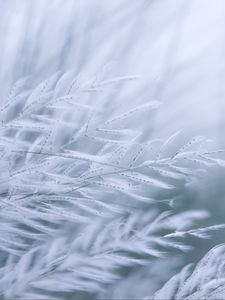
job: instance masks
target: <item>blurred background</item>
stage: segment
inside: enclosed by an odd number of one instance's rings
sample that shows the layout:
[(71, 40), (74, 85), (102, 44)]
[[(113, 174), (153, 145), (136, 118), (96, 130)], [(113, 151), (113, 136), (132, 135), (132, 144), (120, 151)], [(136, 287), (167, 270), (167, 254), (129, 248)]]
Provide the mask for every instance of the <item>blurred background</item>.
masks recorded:
[(115, 63), (112, 71), (119, 75), (139, 75), (143, 78), (138, 84), (140, 89), (139, 98), (157, 99), (164, 103), (157, 117), (157, 132), (163, 135), (181, 128), (186, 130), (204, 133), (214, 138), (221, 147), (225, 142), (223, 134), (225, 106), (224, 96), (225, 92), (224, 82), (225, 76), (225, 48), (224, 44), (225, 18), (225, 2), (221, 0), (142, 0), (138, 1), (120, 0), (107, 1), (99, 0), (1, 0), (0, 5), (0, 67), (1, 97), (5, 96), (13, 82), (22, 77), (29, 75), (35, 76), (36, 80), (42, 80), (58, 70), (74, 69), (77, 74), (81, 72), (94, 73), (109, 63)]
[[(112, 0), (0, 0), (0, 102), (4, 100), (13, 82), (25, 76), (31, 76), (35, 82), (40, 82), (59, 70), (63, 71), (72, 70), (77, 74), (83, 73), (84, 78), (97, 73), (107, 65), (110, 69), (109, 73), (115, 76), (140, 76), (140, 79), (128, 86), (121, 88), (114, 103), (116, 109), (132, 106), (152, 100), (158, 100), (164, 103), (152, 119), (139, 120), (141, 122), (149, 122), (149, 131), (145, 134), (150, 137), (166, 138), (178, 130), (182, 129), (184, 139), (196, 135), (203, 135), (213, 140), (216, 148), (225, 148), (225, 83), (225, 0), (219, 0)], [(225, 211), (224, 198), (224, 171), (215, 169), (202, 180), (192, 193), (185, 191), (184, 198), (190, 202), (190, 208), (203, 208), (209, 210), (212, 216), (209, 222), (214, 223), (224, 222)], [(216, 234), (211, 241), (199, 243), (192, 259), (196, 260), (213, 245), (223, 241), (224, 233)], [(113, 287), (114, 298), (122, 297), (123, 291), (127, 294), (126, 283), (129, 288), (136, 280), (135, 276), (125, 283), (125, 288)], [(162, 278), (162, 271), (153, 268), (139, 275), (145, 278), (147, 272), (149, 276)], [(143, 279), (143, 285), (136, 292), (138, 296), (147, 287), (151, 292), (151, 283)], [(187, 261), (192, 260), (187, 255)], [(134, 297), (135, 291), (130, 292)]]

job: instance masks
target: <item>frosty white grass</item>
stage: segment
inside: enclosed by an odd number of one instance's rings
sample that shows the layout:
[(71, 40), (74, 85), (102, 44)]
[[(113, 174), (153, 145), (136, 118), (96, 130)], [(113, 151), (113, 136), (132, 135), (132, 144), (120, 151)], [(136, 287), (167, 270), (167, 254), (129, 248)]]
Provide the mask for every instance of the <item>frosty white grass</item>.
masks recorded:
[[(216, 164), (224, 168), (224, 162), (221, 156), (222, 150), (206, 150), (210, 142), (203, 137), (195, 137), (177, 148), (175, 141), (182, 133), (177, 132), (168, 139), (145, 139), (151, 127), (151, 118), (160, 105), (158, 101), (150, 100), (138, 106), (131, 106), (125, 110), (120, 104), (121, 98), (117, 98), (117, 90), (129, 85), (136, 77), (111, 78), (106, 74), (89, 79), (75, 76), (73, 71), (64, 74), (58, 73), (32, 89), (28, 78), (18, 81), (0, 107), (1, 124), (0, 145), (1, 156), (0, 165), (1, 173), (0, 186), (0, 294), (2, 299), (99, 299), (104, 297), (108, 288), (112, 288), (125, 280), (128, 275), (135, 274), (158, 264), (170, 254), (189, 251), (191, 247), (186, 237), (206, 238), (216, 230), (224, 228), (223, 223), (204, 228), (198, 227), (198, 221), (208, 217), (208, 212), (199, 210), (176, 210), (175, 204), (185, 186), (192, 187), (192, 182)], [(152, 299), (195, 299), (203, 295), (223, 298), (224, 274), (224, 246), (220, 246), (208, 254), (191, 274), (189, 266), (173, 277)], [(198, 270), (202, 268), (204, 276), (200, 276)]]

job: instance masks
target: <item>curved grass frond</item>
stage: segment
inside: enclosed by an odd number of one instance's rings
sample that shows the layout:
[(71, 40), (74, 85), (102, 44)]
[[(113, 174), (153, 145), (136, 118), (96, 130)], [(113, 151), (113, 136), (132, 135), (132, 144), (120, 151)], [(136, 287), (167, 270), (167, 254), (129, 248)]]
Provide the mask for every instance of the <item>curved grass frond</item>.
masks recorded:
[[(165, 140), (155, 139), (142, 142), (143, 129), (132, 122), (152, 113), (150, 110), (159, 108), (159, 102), (151, 101), (123, 112), (116, 108), (109, 113), (107, 99), (99, 102), (97, 108), (92, 94), (93, 88), (98, 96), (98, 86), (103, 90), (119, 82), (130, 81), (134, 77), (121, 77), (109, 79), (91, 79), (83, 82), (82, 77), (74, 77), (73, 72), (62, 75), (57, 73), (33, 90), (23, 91), (23, 82), (11, 93), (1, 109), (2, 124), (0, 128), (1, 140), (1, 154), (0, 161), (2, 172), (0, 180), (0, 246), (1, 258), (0, 295), (6, 299), (14, 297), (21, 298), (76, 298), (82, 293), (87, 297), (96, 297), (122, 278), (123, 274), (148, 265), (155, 260), (166, 257), (171, 251), (185, 252), (193, 248), (184, 240), (185, 236), (193, 236), (207, 239), (209, 231), (223, 229), (223, 225), (195, 229), (196, 220), (204, 219), (209, 216), (204, 211), (196, 210), (185, 212), (171, 211), (171, 203), (174, 195), (179, 196), (180, 191), (178, 187), (184, 187), (196, 174), (196, 161), (201, 162), (201, 170), (206, 169), (213, 165), (222, 165), (222, 159), (217, 158), (215, 150), (212, 156), (206, 147), (207, 139), (196, 137), (177, 150), (170, 147), (178, 133)], [(91, 97), (83, 97), (83, 90)]]

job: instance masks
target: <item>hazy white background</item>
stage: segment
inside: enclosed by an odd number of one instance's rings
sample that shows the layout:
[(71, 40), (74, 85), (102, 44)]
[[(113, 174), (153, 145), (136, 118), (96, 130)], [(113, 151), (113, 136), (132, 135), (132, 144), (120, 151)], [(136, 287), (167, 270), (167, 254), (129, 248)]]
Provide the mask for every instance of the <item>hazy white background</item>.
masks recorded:
[(82, 71), (93, 73), (97, 71), (107, 63), (116, 62), (113, 70), (117, 75), (129, 74), (140, 75), (144, 78), (139, 84), (141, 93), (137, 102), (143, 97), (150, 99), (155, 98), (164, 102), (157, 119), (157, 132), (163, 135), (180, 128), (206, 133), (215, 138), (219, 144), (224, 144), (223, 134), (225, 105), (224, 94), (225, 64), (224, 60), (225, 56), (224, 36), (225, 28), (225, 2), (221, 0), (143, 0), (139, 1), (117, 0), (112, 1), (94, 0), (41, 0), (37, 1), (21, 0), (7, 1), (1, 0), (0, 5), (0, 71), (1, 95), (5, 95), (11, 83), (23, 76), (33, 75), (37, 78), (43, 79), (59, 69), (64, 70), (73, 69), (78, 73)]

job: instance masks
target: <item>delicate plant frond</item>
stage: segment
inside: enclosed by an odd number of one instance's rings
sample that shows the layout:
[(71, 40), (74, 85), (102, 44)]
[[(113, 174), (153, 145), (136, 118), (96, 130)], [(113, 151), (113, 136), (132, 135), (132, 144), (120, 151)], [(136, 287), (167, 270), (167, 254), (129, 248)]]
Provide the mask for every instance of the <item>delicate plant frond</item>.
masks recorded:
[(170, 300), (175, 299), (219, 299), (217, 300), (225, 299), (224, 290), (225, 292), (224, 264), (225, 246), (223, 244), (215, 247), (206, 254), (192, 271), (193, 267), (189, 265), (183, 268), (182, 271), (169, 280), (160, 290), (155, 293), (153, 297), (146, 297), (145, 299), (159, 300), (166, 299)]
[(199, 137), (194, 138), (178, 149), (170, 149), (179, 131), (166, 140), (157, 139), (141, 142), (142, 129), (132, 124), (132, 118), (147, 113), (158, 108), (161, 103), (153, 101), (131, 108), (126, 112), (117, 110), (108, 112), (106, 99), (97, 105), (90, 98), (83, 98), (83, 93), (101, 92), (119, 82), (134, 80), (132, 76), (105, 79), (104, 76), (83, 81), (82, 76), (75, 78), (72, 71), (63, 75), (57, 73), (33, 90), (24, 91), (24, 82), (20, 82), (2, 106), (1, 113), (2, 124), (0, 128), (1, 138), (1, 154), (0, 159), (1, 169), (5, 170), (0, 179), (0, 248), (2, 260), (0, 267), (5, 270), (0, 274), (0, 295), (6, 299), (14, 297), (25, 299), (31, 297), (36, 299), (49, 298), (76, 298), (81, 291), (88, 297), (95, 297), (106, 290), (107, 286), (120, 280), (123, 270), (129, 271), (146, 266), (155, 260), (166, 257), (171, 251), (188, 252), (192, 247), (184, 240), (185, 236), (194, 236), (200, 238), (207, 238), (210, 232), (225, 227), (221, 225), (195, 229), (195, 222), (209, 217), (206, 212), (198, 210), (183, 212), (171, 211), (170, 206), (175, 192), (179, 194), (178, 186), (184, 186), (194, 175), (192, 162), (201, 161), (201, 167), (206, 169), (212, 165), (223, 165), (223, 160), (206, 149), (206, 139)]

